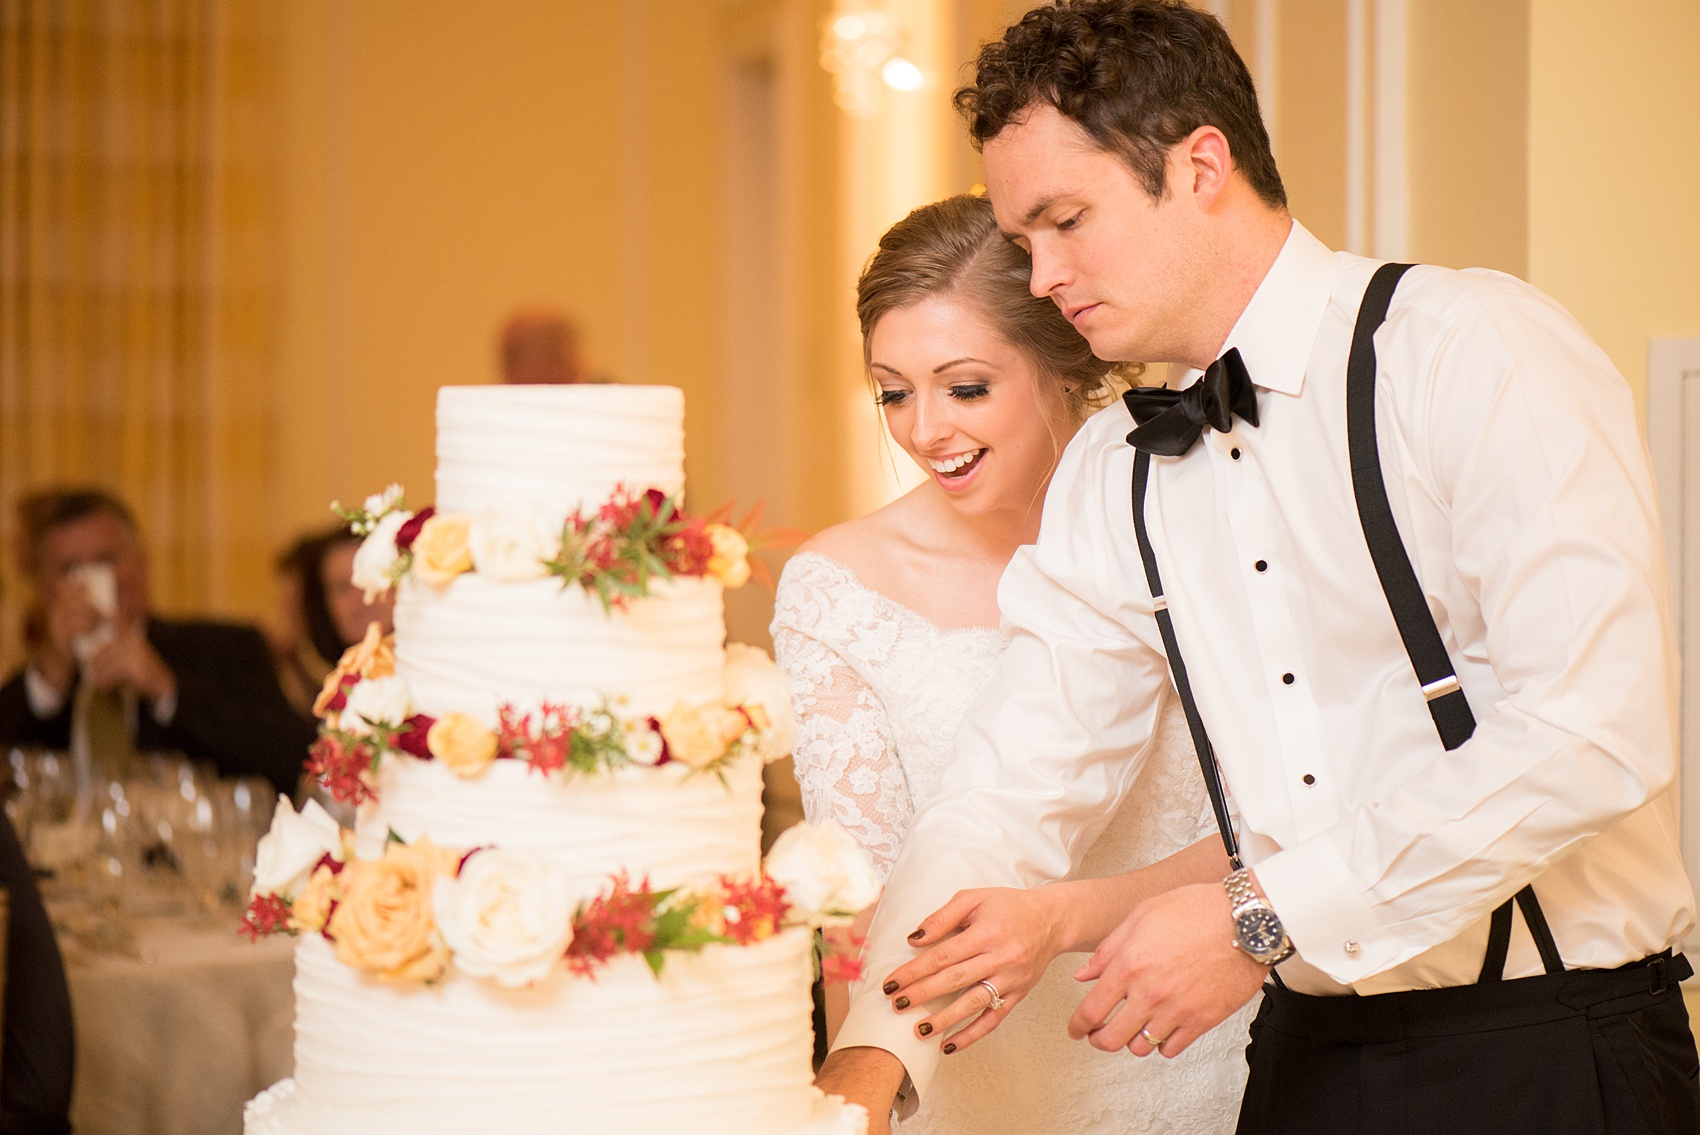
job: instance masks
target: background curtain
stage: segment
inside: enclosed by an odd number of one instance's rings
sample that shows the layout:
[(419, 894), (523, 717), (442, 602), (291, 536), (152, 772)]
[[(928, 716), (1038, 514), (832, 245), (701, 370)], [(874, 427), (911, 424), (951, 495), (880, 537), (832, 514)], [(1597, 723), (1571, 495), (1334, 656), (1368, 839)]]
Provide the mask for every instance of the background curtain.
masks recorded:
[(155, 604), (164, 611), (255, 612), (269, 590), (266, 505), (268, 360), (273, 356), (274, 264), (268, 154), (276, 71), (272, 5), (235, 0), (0, 0), (0, 549), (0, 659), (9, 668), (20, 654), (20, 613), (29, 596), (18, 574), (16, 502), (23, 492), (54, 483), (95, 483), (115, 491), (137, 511), (152, 554)]

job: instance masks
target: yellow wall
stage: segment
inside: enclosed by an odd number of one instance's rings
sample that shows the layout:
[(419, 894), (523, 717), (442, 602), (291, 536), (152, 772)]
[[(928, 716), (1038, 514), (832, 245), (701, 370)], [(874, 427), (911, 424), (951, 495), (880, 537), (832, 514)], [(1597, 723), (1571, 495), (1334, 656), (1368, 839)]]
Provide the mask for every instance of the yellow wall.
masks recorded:
[(1700, 7), (1691, 0), (1645, 0), (1606, 7), (1579, 0), (1535, 0), (1531, 5), (1529, 169), (1529, 279), (1566, 305), (1599, 342), (1644, 401), (1648, 337), (1700, 335), (1700, 74), (1693, 62), (1700, 40)]
[(400, 478), (419, 502), (431, 497), (433, 397), (438, 385), (493, 380), (495, 334), (505, 315), (525, 303), (556, 303), (582, 318), (594, 366), (624, 381), (674, 383), (686, 389), (693, 435), (708, 421), (718, 377), (716, 290), (718, 185), (715, 44), (720, 12), (715, 4), (614, 5), (586, 0), (420, 0), (404, 5), (336, 0), (304, 0), (286, 6), (282, 368), (274, 412), (285, 458), (278, 483), (280, 514), (292, 527), (320, 522), (329, 498), (350, 498)]

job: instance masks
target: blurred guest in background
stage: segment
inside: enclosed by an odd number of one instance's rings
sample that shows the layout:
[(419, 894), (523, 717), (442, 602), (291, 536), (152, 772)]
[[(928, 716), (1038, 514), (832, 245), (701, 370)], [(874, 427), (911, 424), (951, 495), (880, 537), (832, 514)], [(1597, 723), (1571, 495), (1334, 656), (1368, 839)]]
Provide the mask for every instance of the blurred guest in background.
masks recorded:
[(380, 622), (386, 634), (393, 630), (393, 591), (368, 604), (361, 590), (352, 583), (353, 558), (362, 540), (340, 525), (325, 532), (303, 536), (282, 553), (277, 562), (280, 587), (280, 608), (271, 643), (280, 683), (289, 702), (304, 719), (312, 720), (311, 705), (336, 660), (363, 637), (370, 622)]
[(32, 871), (9, 819), (0, 810), (0, 886), (9, 898), (6, 924), (3, 1037), (0, 1042), (0, 1129), (6, 1135), (58, 1135), (71, 1131), (69, 1119), (74, 1056), (72, 1012), (62, 959)]
[(550, 308), (534, 307), (517, 311), (505, 325), (500, 336), (499, 351), (503, 382), (509, 384), (568, 384), (608, 381), (587, 374), (579, 330), (575, 322), (564, 313)]
[(0, 690), (0, 744), (31, 744), (62, 749), (72, 748), (74, 715), (93, 758), (120, 771), (136, 751), (173, 750), (213, 764), (224, 776), (263, 775), (283, 792), (293, 791), (314, 732), (291, 708), (281, 692), (263, 636), (252, 626), (217, 622), (165, 620), (149, 616), (148, 560), (136, 520), (123, 502), (98, 489), (51, 489), (26, 498), (20, 507), (20, 569), (35, 584), (36, 606), (29, 625), (30, 659)]

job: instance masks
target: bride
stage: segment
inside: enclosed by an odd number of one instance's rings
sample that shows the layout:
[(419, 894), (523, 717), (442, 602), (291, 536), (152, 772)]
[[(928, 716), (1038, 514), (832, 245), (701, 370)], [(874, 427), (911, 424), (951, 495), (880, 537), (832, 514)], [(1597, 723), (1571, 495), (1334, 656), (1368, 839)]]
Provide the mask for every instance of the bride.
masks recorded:
[[(1110, 365), (1098, 360), (1050, 300), (1030, 295), (1027, 255), (999, 235), (988, 200), (963, 195), (920, 208), (886, 232), (858, 284), (858, 308), (867, 367), (893, 438), (930, 478), (892, 505), (814, 536), (788, 563), (777, 590), (775, 654), (788, 673), (801, 726), (794, 757), (808, 820), (840, 822), (888, 874), (913, 814), (936, 792), (958, 725), (989, 681), (1007, 643), (998, 628), (997, 583), (1017, 547), (1036, 540), (1045, 490), (1062, 450), (1086, 416), (1112, 399)], [(1228, 872), (1181, 713), (1171, 697), (1139, 781), (1070, 881), (1028, 891), (966, 891), (941, 912), (966, 928), (954, 941), (995, 983), (1005, 1004), (975, 1015), (985, 998), (966, 998), (916, 1023), (917, 1033), (941, 1037), (946, 1056), (914, 1115), (897, 1125), (903, 1135), (1094, 1135), (1101, 1132), (1203, 1135), (1232, 1129), (1245, 1077), (1246, 1010), (1171, 1060), (1143, 1061), (1069, 1040), (1064, 1024), (1086, 990), (1072, 978), (1088, 952), (1143, 898), (1194, 876), (1216, 878)], [(828, 1003), (829, 1033), (843, 1018), (840, 986)]]

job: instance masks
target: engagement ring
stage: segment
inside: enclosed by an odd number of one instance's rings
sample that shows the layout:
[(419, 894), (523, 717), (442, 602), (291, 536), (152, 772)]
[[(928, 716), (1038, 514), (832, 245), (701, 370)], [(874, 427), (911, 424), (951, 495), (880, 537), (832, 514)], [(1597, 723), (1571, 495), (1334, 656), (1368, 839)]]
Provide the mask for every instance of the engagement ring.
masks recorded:
[(1167, 1038), (1158, 1039), (1152, 1036), (1148, 1030), (1142, 1028), (1139, 1035), (1149, 1043), (1153, 1050), (1160, 1050), (1162, 1044)]
[(990, 993), (990, 1001), (988, 1007), (991, 1011), (1001, 1009), (1005, 1003), (1005, 999), (1000, 994), (994, 985), (988, 980), (980, 980), (976, 984), (985, 988)]

